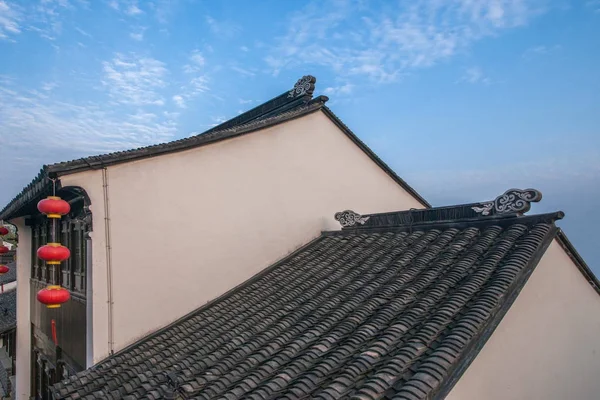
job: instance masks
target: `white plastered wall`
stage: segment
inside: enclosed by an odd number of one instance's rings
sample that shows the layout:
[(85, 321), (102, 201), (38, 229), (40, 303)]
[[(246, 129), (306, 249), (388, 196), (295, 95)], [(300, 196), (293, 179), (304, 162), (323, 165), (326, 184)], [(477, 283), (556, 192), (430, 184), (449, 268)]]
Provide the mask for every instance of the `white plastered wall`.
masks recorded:
[[(116, 351), (206, 303), (246, 280), (276, 261), (319, 235), (321, 231), (340, 229), (333, 217), (334, 213), (348, 208), (360, 213), (380, 212), (424, 207), (379, 167), (320, 111), (258, 132), (190, 150), (108, 167), (108, 184), (112, 258), (114, 305), (114, 347)], [(102, 182), (102, 172), (95, 170), (61, 177), (63, 186), (75, 185), (85, 188), (91, 198), (94, 223), (93, 242), (93, 291), (94, 361), (98, 361), (108, 354), (106, 252)]]
[(473, 400), (477, 399), (496, 400), (516, 399), (541, 400), (597, 400), (600, 396), (600, 296), (590, 285), (555, 239), (550, 246), (514, 303), (479, 354), (449, 394), (446, 400)]

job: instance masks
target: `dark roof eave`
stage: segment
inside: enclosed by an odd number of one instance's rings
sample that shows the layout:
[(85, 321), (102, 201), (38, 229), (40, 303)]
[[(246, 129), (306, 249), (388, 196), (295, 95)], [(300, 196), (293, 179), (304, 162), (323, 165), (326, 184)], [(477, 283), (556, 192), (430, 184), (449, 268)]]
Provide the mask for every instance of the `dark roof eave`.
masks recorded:
[(13, 324), (4, 328), (0, 329), (0, 334), (3, 334), (10, 331), (15, 330), (16, 330), (16, 324), (17, 323)]
[(51, 194), (51, 182), (49, 179), (49, 175), (48, 166), (44, 165), (36, 177), (0, 211), (0, 220), (9, 220), (18, 217), (23, 216), (21, 210), (31, 203), (36, 202), (47, 195)]
[(218, 131), (214, 131), (175, 141), (126, 151), (97, 156), (94, 156), (48, 166), (49, 172), (60, 176), (93, 169), (98, 169), (117, 164), (188, 150), (236, 137), (267, 128), (298, 118), (316, 111), (323, 106), (324, 101), (318, 96), (310, 102), (306, 107), (288, 112), (283, 114)]
[(599, 295), (600, 293), (600, 282), (584, 260), (567, 237), (563, 230), (559, 228), (556, 237), (560, 245), (577, 267), (584, 277)]
[(426, 208), (431, 208), (431, 204), (425, 200), (422, 196), (405, 181), (401, 178), (382, 160), (362, 141), (351, 131), (349, 127), (342, 122), (340, 118), (335, 115), (327, 106), (323, 106), (322, 110), (331, 120), (339, 128), (362, 150), (381, 168), (397, 183), (402, 187)]
[(286, 112), (282, 114), (233, 127), (171, 142), (125, 151), (90, 157), (44, 166), (36, 178), (28, 185), (0, 211), (0, 220), (8, 220), (21, 216), (20, 210), (32, 202), (36, 202), (48, 194), (50, 187), (49, 175), (58, 177), (84, 171), (104, 168), (109, 166), (161, 155), (188, 150), (250, 133), (259, 130), (271, 127), (312, 113), (322, 108), (324, 104), (328, 99), (324, 96), (318, 96), (312, 100), (304, 107)]
[(36, 178), (0, 212), (0, 219), (8, 220), (15, 217), (21, 216), (19, 211), (31, 202), (35, 202), (47, 195), (50, 187), (49, 175), (61, 176), (89, 170), (100, 169), (109, 166), (192, 149), (243, 135), (280, 124), (312, 113), (321, 110), (362, 150), (397, 183), (408, 192), (424, 206), (430, 208), (430, 204), (402, 179), (344, 124), (324, 103), (329, 99), (325, 96), (318, 96), (308, 102), (306, 106), (274, 116), (225, 129), (211, 132), (167, 143), (144, 147), (132, 150), (112, 153), (44, 166)]

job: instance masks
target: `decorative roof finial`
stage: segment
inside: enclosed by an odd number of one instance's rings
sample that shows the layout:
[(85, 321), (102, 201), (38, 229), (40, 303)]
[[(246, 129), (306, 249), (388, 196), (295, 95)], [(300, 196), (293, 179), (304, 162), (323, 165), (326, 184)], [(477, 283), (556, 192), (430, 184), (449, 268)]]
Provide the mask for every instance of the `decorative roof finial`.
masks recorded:
[(367, 216), (363, 216), (351, 210), (346, 210), (341, 212), (337, 212), (334, 216), (335, 219), (340, 222), (342, 227), (350, 227), (358, 224), (362, 225), (371, 217)]
[(484, 216), (491, 215), (505, 214), (524, 213), (530, 210), (531, 206), (530, 202), (539, 202), (542, 198), (542, 193), (535, 189), (527, 189), (523, 190), (519, 189), (509, 189), (503, 194), (497, 197), (494, 201), (482, 203), (478, 206), (471, 207), (476, 212)]
[(307, 95), (312, 96), (313, 92), (315, 88), (316, 78), (310, 75), (306, 75), (297, 81), (293, 89), (289, 92), (287, 97), (290, 98), (299, 97)]

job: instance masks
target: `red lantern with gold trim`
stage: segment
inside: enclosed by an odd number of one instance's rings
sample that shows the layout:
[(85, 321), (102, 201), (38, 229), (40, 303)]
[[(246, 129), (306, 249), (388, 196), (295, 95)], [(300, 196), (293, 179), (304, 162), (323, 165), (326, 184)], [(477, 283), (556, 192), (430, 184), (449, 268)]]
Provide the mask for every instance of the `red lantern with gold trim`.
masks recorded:
[(38, 202), (37, 207), (40, 212), (47, 215), (48, 218), (61, 218), (61, 216), (68, 214), (70, 210), (70, 204), (64, 200), (57, 196), (48, 196), (47, 198), (42, 200)]
[(0, 226), (0, 236), (3, 236), (8, 234), (9, 232), (9, 230), (4, 226)]
[(0, 254), (5, 254), (9, 252), (9, 248), (3, 245), (0, 245)]
[(45, 288), (40, 290), (37, 294), (37, 299), (40, 303), (45, 304), (47, 308), (59, 308), (62, 304), (66, 302), (70, 299), (70, 295), (69, 291), (57, 285), (50, 285)]
[(70, 251), (67, 247), (63, 246), (59, 243), (49, 243), (41, 247), (37, 251), (37, 256), (48, 264), (53, 265), (59, 264), (70, 257)]
[(9, 272), (11, 270), (5, 265), (0, 265), (0, 275), (2, 275)]

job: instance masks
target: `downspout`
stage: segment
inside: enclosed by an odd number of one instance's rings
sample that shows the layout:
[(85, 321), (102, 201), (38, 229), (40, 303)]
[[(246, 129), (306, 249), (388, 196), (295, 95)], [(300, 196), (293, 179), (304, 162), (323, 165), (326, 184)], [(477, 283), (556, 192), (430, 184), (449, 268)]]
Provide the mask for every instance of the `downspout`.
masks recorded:
[(92, 252), (92, 243), (91, 232), (87, 232), (85, 237), (86, 241), (86, 314), (87, 318), (86, 329), (86, 368), (90, 368), (93, 364), (93, 292), (92, 267), (93, 263)]
[(113, 315), (113, 298), (112, 275), (112, 257), (111, 244), (109, 204), (108, 181), (108, 171), (105, 166), (102, 170), (104, 205), (105, 238), (106, 246), (106, 261), (107, 283), (108, 322), (108, 347), (110, 356), (114, 353), (114, 338)]

